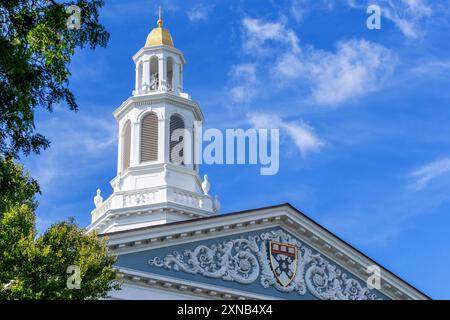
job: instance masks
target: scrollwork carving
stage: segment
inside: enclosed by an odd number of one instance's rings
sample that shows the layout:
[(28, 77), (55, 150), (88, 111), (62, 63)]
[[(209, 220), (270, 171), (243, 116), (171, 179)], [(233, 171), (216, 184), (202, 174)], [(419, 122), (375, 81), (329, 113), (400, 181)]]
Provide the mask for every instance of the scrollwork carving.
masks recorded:
[[(186, 250), (182, 253), (175, 251), (162, 259), (158, 257), (151, 258), (148, 263), (153, 266), (205, 276), (211, 278), (219, 278), (226, 281), (232, 281), (243, 284), (253, 283), (259, 279), (261, 286), (265, 288), (273, 287), (282, 292), (295, 292), (302, 296), (309, 293), (320, 299), (327, 300), (366, 300), (381, 299), (380, 295), (368, 288), (362, 281), (351, 278), (340, 268), (306, 246), (297, 239), (282, 230), (278, 229), (245, 238), (233, 239), (209, 246), (199, 245), (192, 250)], [(288, 286), (282, 286), (277, 280), (271, 268), (267, 245), (270, 240), (296, 246), (298, 253), (298, 259), (297, 272), (293, 281)]]

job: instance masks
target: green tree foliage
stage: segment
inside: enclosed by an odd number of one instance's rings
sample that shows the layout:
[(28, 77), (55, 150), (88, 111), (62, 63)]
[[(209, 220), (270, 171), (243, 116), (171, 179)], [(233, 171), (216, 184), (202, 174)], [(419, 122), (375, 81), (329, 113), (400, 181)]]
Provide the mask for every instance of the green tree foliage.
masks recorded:
[[(18, 157), (20, 153), (28, 154), (32, 152), (37, 152), (49, 146), (49, 141), (35, 130), (34, 116), (36, 108), (42, 108), (52, 111), (53, 106), (58, 103), (67, 104), (70, 109), (77, 110), (78, 107), (73, 94), (68, 87), (68, 81), (70, 74), (68, 67), (76, 48), (106, 46), (110, 36), (99, 22), (99, 9), (104, 5), (103, 0), (54, 1), (50, 0), (0, 0), (0, 155)], [(67, 22), (70, 14), (65, 12), (69, 5), (77, 5), (81, 10), (81, 25), (79, 29), (68, 29)]]
[[(38, 236), (35, 227), (36, 221), (35, 210), (37, 206), (35, 195), (40, 192), (38, 184), (14, 161), (21, 154), (38, 153), (49, 146), (49, 141), (43, 136), (36, 132), (34, 120), (36, 109), (41, 108), (51, 111), (56, 103), (66, 104), (72, 111), (78, 109), (74, 96), (68, 86), (70, 61), (77, 48), (105, 46), (110, 36), (99, 22), (99, 10), (103, 5), (103, 0), (84, 0), (64, 1), (42, 0), (0, 0), (0, 299), (85, 299), (105, 297), (108, 291), (119, 288), (112, 266), (116, 258), (108, 255), (104, 239), (99, 239), (95, 233), (87, 234), (71, 220), (54, 224), (43, 234)], [(67, 269), (70, 265), (79, 267), (81, 284), (79, 289), (67, 287), (68, 278)], [(70, 5), (76, 5), (81, 11), (80, 28), (68, 29), (68, 19), (72, 12), (65, 12)]]
[[(112, 267), (116, 259), (108, 254), (105, 239), (99, 239), (95, 233), (86, 234), (84, 230), (78, 228), (72, 219), (52, 225), (45, 233), (37, 237), (35, 226), (36, 218), (34, 212), (37, 205), (35, 196), (39, 191), (37, 183), (24, 172), (22, 167), (14, 163), (12, 159), (6, 159), (0, 158), (0, 299), (92, 299), (104, 297), (111, 290), (120, 288), (119, 284), (115, 279), (115, 274)], [(71, 265), (79, 266), (80, 272), (80, 289), (67, 287), (68, 277), (72, 275), (67, 273), (67, 268)]]

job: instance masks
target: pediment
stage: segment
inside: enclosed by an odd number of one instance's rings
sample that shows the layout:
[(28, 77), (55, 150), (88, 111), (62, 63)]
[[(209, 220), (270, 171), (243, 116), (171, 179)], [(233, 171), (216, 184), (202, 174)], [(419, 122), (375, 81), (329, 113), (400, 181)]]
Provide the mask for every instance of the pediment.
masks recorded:
[[(191, 284), (198, 288), (215, 288), (223, 291), (240, 292), (241, 296), (252, 298), (299, 299), (427, 299), (422, 294), (381, 267), (382, 280), (380, 289), (368, 288), (366, 281), (370, 275), (366, 271), (374, 262), (299, 212), (289, 205), (194, 220), (109, 235), (109, 248), (119, 256), (115, 266), (124, 276), (128, 274), (131, 279), (145, 278), (148, 284), (150, 278), (163, 279), (160, 283), (184, 284)], [(283, 250), (292, 252), (290, 256), (283, 254)]]

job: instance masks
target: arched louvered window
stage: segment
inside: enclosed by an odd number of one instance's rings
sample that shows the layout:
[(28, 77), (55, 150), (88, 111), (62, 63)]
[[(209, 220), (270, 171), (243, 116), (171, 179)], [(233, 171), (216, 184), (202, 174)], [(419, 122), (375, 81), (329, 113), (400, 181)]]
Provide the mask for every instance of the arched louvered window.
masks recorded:
[(140, 162), (154, 161), (158, 161), (158, 116), (153, 112), (151, 112), (144, 116), (141, 125), (141, 133), (140, 156)]
[(184, 154), (184, 131), (183, 133), (184, 126), (184, 122), (181, 116), (177, 114), (173, 114), (170, 119), (170, 137), (169, 135), (170, 143), (170, 160), (172, 163), (185, 165), (183, 160)]
[(124, 171), (130, 167), (130, 163), (131, 143), (131, 122), (128, 120), (124, 126), (123, 128), (122, 135), (122, 171)]

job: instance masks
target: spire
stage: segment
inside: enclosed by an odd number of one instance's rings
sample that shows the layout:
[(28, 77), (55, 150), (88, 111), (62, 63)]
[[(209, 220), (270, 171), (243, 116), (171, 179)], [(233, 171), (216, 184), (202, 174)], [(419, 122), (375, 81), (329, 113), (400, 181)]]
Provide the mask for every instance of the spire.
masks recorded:
[(163, 7), (159, 6), (159, 10), (158, 15), (159, 18), (157, 22), (159, 28), (162, 28), (163, 21), (162, 20), (162, 8)]
[(148, 36), (145, 45), (145, 47), (161, 45), (166, 45), (172, 47), (174, 47), (172, 38), (170, 32), (166, 29), (162, 28), (163, 23), (162, 16), (162, 9), (163, 8), (159, 7), (158, 14), (157, 27), (152, 30)]

